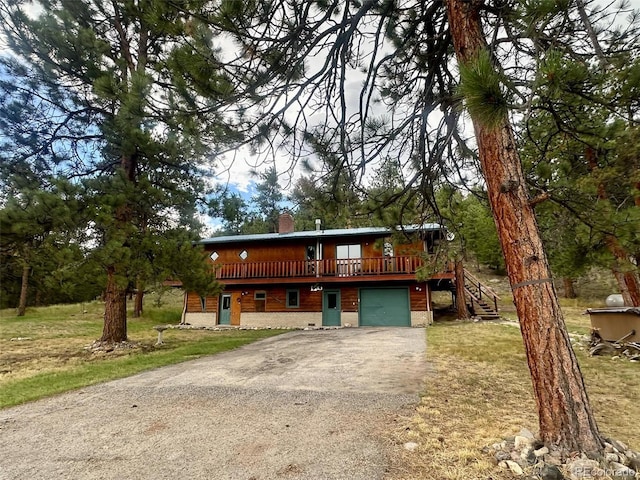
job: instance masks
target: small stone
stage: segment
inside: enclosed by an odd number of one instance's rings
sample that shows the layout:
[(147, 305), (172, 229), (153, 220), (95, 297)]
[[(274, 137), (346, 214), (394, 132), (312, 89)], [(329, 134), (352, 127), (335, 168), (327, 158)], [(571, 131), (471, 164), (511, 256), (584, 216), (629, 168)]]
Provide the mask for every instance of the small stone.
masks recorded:
[(617, 452), (615, 453), (623, 453), (628, 450), (628, 446), (622, 442), (613, 439), (609, 439), (609, 443), (611, 443), (611, 444)]
[(607, 462), (618, 462), (619, 460), (619, 458), (617, 454), (613, 453), (605, 453), (604, 457)]
[(522, 428), (518, 435), (527, 438), (534, 441), (535, 437), (531, 431), (525, 428)]
[(528, 464), (532, 465), (536, 463), (537, 462), (537, 458), (535, 454), (534, 455), (534, 450), (530, 447), (523, 449), (520, 455), (520, 458), (526, 462)]
[(634, 457), (629, 457), (629, 459), (628, 466), (633, 469), (637, 472), (640, 471), (640, 457), (638, 456), (632, 456)]
[(517, 435), (514, 440), (515, 444), (515, 448), (519, 450), (531, 446), (533, 439), (534, 438), (524, 437), (526, 436)]
[(543, 466), (541, 470), (539, 471), (539, 475), (542, 480), (562, 480), (565, 478), (559, 469), (554, 465), (547, 465), (549, 464)]
[(549, 453), (549, 451), (548, 447), (545, 446), (533, 452), (536, 457), (541, 457)]
[(607, 453), (614, 453), (614, 451), (613, 447), (609, 442), (605, 442), (604, 445), (604, 452)]
[(618, 355), (611, 357), (611, 360), (614, 361), (620, 359), (620, 356), (616, 356)]
[(568, 464), (568, 468), (570, 472), (570, 479), (575, 480), (590, 479), (598, 476), (605, 472), (601, 470), (597, 461), (588, 459), (578, 459)]
[(419, 445), (418, 443), (412, 442), (408, 442), (404, 444), (404, 448), (409, 451), (414, 451)]
[(611, 468), (613, 471), (613, 476), (616, 480), (620, 479), (621, 480), (628, 480), (626, 479), (633, 480), (636, 476), (636, 471), (620, 463), (615, 462), (611, 462)]
[(562, 461), (559, 457), (552, 455), (545, 455), (544, 458), (544, 463), (553, 466), (561, 466), (563, 462)]
[(506, 461), (511, 459), (511, 457), (510, 453), (501, 450), (496, 453), (495, 457), (498, 462)]
[(521, 466), (517, 463), (514, 461), (508, 460), (506, 461), (505, 462), (507, 467), (513, 474), (518, 475), (518, 476), (523, 475), (524, 472)]

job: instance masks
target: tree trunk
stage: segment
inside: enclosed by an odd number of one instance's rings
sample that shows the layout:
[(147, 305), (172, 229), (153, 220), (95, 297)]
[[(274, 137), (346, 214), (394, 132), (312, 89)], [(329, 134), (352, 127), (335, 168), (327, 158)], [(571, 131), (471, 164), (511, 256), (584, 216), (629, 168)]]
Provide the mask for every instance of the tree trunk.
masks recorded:
[(466, 302), (465, 284), (464, 275), (464, 266), (462, 260), (457, 259), (455, 263), (455, 278), (456, 296), (457, 318), (460, 319), (469, 319), (470, 317)]
[[(100, 342), (121, 342), (127, 340), (127, 319), (126, 300), (127, 288), (121, 286), (118, 281), (117, 274), (122, 267), (115, 258), (114, 263), (106, 267), (107, 279), (105, 294), (105, 307), (103, 333)], [(114, 214), (115, 225), (118, 230), (128, 231), (133, 217), (131, 203), (127, 201), (117, 207)], [(120, 167), (125, 174), (128, 183), (135, 184), (137, 165), (136, 155), (122, 155)], [(122, 248), (129, 248), (128, 239), (125, 238)]]
[(612, 269), (612, 271), (617, 281), (621, 293), (623, 297), (625, 306), (632, 306), (636, 307), (640, 306), (640, 280), (635, 272), (629, 270), (632, 264), (628, 261), (629, 257), (625, 249), (621, 246), (616, 238), (611, 235), (607, 235), (606, 242), (609, 249), (615, 258), (615, 264)]
[(625, 306), (633, 306), (635, 307), (640, 306), (640, 292), (637, 275), (632, 272), (623, 272), (613, 268), (613, 273), (615, 277), (622, 295)]
[[(489, 128), (472, 115), (482, 170), (486, 182), (489, 199), (501, 244), (520, 324), (539, 417), (540, 437), (545, 443), (556, 444), (571, 451), (600, 452), (604, 448), (591, 408), (577, 360), (573, 351), (559, 305), (534, 214), (528, 198), (523, 171), (509, 119), (505, 114), (497, 127)], [(450, 0), (446, 3), (451, 35), (459, 64), (465, 64), (475, 61), (481, 51), (487, 48), (481, 25), (480, 10), (484, 2), (477, 0)]]
[(136, 318), (142, 317), (143, 309), (144, 286), (142, 281), (138, 279), (136, 283), (136, 290), (133, 315)]
[(17, 311), (17, 316), (24, 316), (26, 311), (27, 302), (28, 288), (29, 277), (31, 269), (29, 264), (23, 265), (21, 280), (21, 287), (18, 306)]
[(577, 297), (577, 292), (576, 294), (574, 279), (570, 277), (563, 277), (563, 285), (564, 297), (570, 299), (578, 298)]
[(107, 281), (105, 293), (105, 309), (103, 331), (100, 341), (113, 343), (127, 341), (126, 300), (126, 289), (117, 284), (115, 267), (112, 266), (107, 268)]

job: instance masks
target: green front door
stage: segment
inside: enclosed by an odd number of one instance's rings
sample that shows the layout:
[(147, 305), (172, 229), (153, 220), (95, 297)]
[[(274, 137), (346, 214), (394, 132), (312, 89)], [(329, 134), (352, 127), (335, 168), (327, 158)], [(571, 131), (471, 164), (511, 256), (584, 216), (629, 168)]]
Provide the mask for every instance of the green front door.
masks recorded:
[(322, 326), (341, 326), (341, 311), (340, 290), (327, 290), (323, 292), (323, 299), (322, 322)]
[(231, 311), (231, 294), (222, 294), (220, 298), (219, 318), (218, 325), (230, 325)]
[(411, 326), (410, 312), (409, 293), (408, 288), (364, 288), (360, 290), (360, 301), (359, 320), (361, 326)]

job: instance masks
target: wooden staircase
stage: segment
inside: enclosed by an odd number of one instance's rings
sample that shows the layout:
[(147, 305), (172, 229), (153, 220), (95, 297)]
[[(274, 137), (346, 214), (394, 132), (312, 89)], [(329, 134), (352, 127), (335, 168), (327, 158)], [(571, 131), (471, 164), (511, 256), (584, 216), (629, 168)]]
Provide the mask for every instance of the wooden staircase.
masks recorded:
[(471, 313), (486, 320), (492, 320), (500, 318), (498, 311), (498, 303), (499, 297), (492, 289), (481, 282), (464, 268), (464, 281), (466, 297), (465, 301)]

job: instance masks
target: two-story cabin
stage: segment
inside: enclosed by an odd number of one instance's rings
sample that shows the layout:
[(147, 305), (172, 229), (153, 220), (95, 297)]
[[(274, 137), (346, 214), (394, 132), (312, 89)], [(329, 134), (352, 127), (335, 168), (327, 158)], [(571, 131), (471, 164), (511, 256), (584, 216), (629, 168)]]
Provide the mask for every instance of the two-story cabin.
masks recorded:
[(225, 325), (288, 327), (326, 326), (420, 326), (432, 322), (430, 283), (451, 275), (446, 273), (425, 281), (417, 281), (416, 272), (423, 263), (425, 254), (432, 252), (435, 244), (447, 232), (438, 224), (404, 227), (403, 232), (410, 234), (407, 241), (394, 243), (394, 232), (383, 227), (322, 230), (317, 220), (316, 231), (294, 231), (292, 215), (282, 214), (278, 233), (214, 237), (201, 241), (215, 270), (217, 279), (225, 286), (220, 296), (203, 298), (192, 292), (187, 293), (182, 323), (204, 326)]

